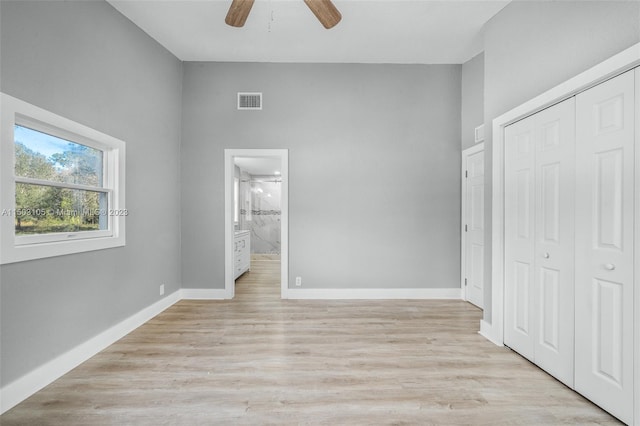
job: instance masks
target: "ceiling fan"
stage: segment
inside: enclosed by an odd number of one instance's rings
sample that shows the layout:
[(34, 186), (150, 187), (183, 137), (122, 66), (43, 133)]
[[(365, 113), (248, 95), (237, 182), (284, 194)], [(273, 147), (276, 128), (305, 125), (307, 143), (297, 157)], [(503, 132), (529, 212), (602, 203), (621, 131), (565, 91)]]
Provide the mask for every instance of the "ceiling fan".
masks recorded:
[[(305, 3), (311, 10), (324, 27), (328, 30), (339, 23), (341, 19), (340, 13), (330, 0), (304, 0)], [(235, 27), (242, 27), (245, 23), (255, 0), (233, 0), (225, 19), (226, 24)]]

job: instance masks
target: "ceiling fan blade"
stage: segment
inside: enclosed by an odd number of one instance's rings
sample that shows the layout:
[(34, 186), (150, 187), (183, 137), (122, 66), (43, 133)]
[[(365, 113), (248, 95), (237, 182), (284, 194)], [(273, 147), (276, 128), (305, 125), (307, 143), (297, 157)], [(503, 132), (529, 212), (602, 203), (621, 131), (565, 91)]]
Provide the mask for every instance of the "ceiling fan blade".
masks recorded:
[(225, 23), (231, 26), (236, 27), (240, 27), (244, 26), (253, 4), (255, 0), (233, 0), (225, 19)]
[(306, 4), (326, 29), (329, 29), (339, 23), (342, 17), (340, 13), (330, 0), (304, 0)]

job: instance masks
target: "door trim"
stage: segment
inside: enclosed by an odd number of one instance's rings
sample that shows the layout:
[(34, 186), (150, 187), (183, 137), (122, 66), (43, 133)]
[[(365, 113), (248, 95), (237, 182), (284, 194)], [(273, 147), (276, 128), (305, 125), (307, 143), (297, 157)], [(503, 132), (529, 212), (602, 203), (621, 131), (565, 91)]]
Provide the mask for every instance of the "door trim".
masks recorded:
[[(468, 301), (467, 294), (467, 286), (465, 286), (466, 264), (466, 246), (467, 234), (465, 231), (465, 224), (467, 224), (466, 210), (467, 190), (466, 179), (467, 163), (468, 157), (479, 152), (484, 151), (484, 141), (462, 151), (461, 184), (461, 228), (461, 273), (460, 278), (461, 292), (463, 300)], [(483, 297), (483, 308), (484, 306), (484, 295)]]
[[(491, 262), (492, 279), (491, 286), (491, 325), (482, 319), (481, 323), (482, 335), (497, 345), (502, 346), (504, 342), (504, 212), (504, 130), (506, 126), (559, 102), (615, 76), (634, 68), (640, 64), (640, 42), (615, 55), (601, 63), (509, 111), (493, 120), (492, 125), (492, 219), (491, 248), (492, 257)], [(640, 365), (638, 358), (639, 354), (636, 354), (636, 365)]]
[(279, 157), (281, 162), (281, 262), (281, 298), (285, 298), (288, 287), (288, 262), (289, 258), (288, 237), (288, 219), (289, 215), (288, 202), (288, 185), (289, 181), (288, 164), (288, 149), (224, 149), (224, 188), (225, 212), (224, 216), (225, 230), (225, 299), (232, 299), (235, 295), (235, 288), (233, 254), (234, 224), (233, 220), (234, 202), (234, 158), (239, 156), (246, 157)]
[[(634, 305), (635, 318), (634, 323), (636, 324), (635, 331), (635, 356), (634, 360), (635, 380), (634, 390), (635, 394), (635, 424), (640, 426), (640, 403), (637, 402), (640, 395), (640, 325), (640, 291), (640, 223), (635, 222), (635, 241), (634, 254), (635, 260), (634, 277), (635, 307)], [(635, 131), (635, 213), (636, 221), (640, 214), (640, 67), (635, 70), (635, 116), (636, 122)]]

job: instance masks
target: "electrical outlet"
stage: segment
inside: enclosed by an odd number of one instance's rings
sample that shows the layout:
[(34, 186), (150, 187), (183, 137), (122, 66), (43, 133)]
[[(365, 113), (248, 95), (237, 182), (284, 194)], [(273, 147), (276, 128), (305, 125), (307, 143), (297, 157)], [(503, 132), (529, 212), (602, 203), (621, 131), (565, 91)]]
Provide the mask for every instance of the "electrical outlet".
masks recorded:
[(302, 284), (302, 278), (300, 277), (296, 277), (295, 281), (295, 285), (297, 286), (301, 286)]
[(160, 296), (164, 295), (165, 291), (165, 285), (163, 284), (161, 284), (159, 288), (159, 292)]

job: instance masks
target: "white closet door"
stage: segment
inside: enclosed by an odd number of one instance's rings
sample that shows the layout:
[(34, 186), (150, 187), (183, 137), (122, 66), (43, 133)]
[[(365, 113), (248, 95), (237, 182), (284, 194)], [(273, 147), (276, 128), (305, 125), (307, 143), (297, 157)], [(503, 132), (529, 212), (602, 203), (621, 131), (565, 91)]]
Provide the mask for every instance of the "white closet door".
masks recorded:
[(466, 220), (465, 251), (465, 275), (467, 279), (466, 296), (467, 300), (480, 308), (483, 308), (484, 291), (483, 287), (484, 275), (484, 150), (469, 155), (466, 159), (466, 185), (465, 216)]
[(574, 233), (575, 131), (575, 100), (571, 98), (516, 123), (506, 128), (505, 159), (505, 344), (529, 359), (569, 386), (573, 386), (574, 336), (574, 265), (573, 261)]
[(576, 97), (577, 146), (576, 217), (576, 329), (575, 386), (578, 391), (628, 424), (633, 421), (633, 262), (633, 242), (634, 90), (634, 73), (630, 71), (584, 92)]
[(504, 302), (505, 306), (504, 343), (530, 360), (534, 361), (534, 315), (533, 305), (535, 226), (535, 162), (534, 117), (530, 116), (505, 128), (505, 287)]
[(534, 345), (535, 363), (569, 386), (573, 388), (574, 370), (574, 240), (575, 124), (575, 99), (571, 98), (535, 114), (534, 133), (536, 144), (535, 174), (535, 211), (534, 294), (535, 340)]

